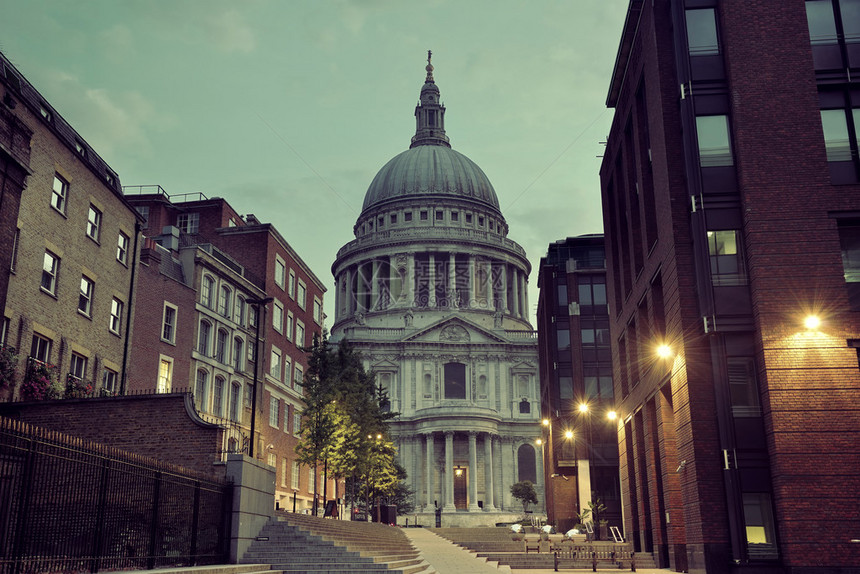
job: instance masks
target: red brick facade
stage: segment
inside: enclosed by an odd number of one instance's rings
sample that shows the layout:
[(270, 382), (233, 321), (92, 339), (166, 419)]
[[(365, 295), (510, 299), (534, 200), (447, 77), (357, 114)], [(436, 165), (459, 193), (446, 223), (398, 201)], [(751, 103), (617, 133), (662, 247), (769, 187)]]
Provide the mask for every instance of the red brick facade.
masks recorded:
[[(848, 104), (846, 114), (838, 113), (840, 98), (853, 95), (854, 118), (860, 98), (850, 82), (860, 73), (860, 53), (834, 36), (810, 42), (810, 25), (803, 1), (770, 3), (729, 0), (633, 2), (630, 6), (608, 99), (615, 116), (601, 172), (609, 277), (615, 386), (620, 418), (619, 439), (626, 533), (642, 551), (653, 552), (661, 566), (688, 572), (725, 572), (767, 567), (784, 572), (856, 572), (860, 557), (860, 518), (855, 501), (860, 497), (860, 377), (857, 350), (860, 328), (851, 246), (860, 222), (860, 187), (856, 137)], [(849, 122), (852, 153), (840, 158), (822, 126), (822, 110), (832, 110), (836, 121)], [(838, 0), (808, 3), (836, 14), (837, 26), (843, 6)], [(819, 315), (821, 327), (803, 326), (807, 314)], [(667, 356), (655, 354), (659, 344), (669, 345)]]

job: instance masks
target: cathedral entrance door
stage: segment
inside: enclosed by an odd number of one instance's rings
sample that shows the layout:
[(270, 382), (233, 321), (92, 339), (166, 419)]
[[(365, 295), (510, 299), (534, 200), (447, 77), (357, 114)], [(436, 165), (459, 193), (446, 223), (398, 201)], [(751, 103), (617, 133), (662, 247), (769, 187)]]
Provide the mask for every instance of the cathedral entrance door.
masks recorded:
[(455, 507), (459, 510), (465, 510), (468, 508), (467, 489), (468, 480), (467, 477), (467, 469), (462, 467), (456, 467), (454, 474), (454, 501)]

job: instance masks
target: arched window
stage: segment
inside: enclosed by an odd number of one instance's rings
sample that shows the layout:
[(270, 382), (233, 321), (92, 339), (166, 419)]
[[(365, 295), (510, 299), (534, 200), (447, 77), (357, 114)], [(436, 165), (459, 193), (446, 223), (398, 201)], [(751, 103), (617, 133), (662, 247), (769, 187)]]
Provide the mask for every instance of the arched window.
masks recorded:
[(232, 298), (232, 293), (229, 287), (222, 285), (219, 292), (219, 296), (218, 313), (225, 317), (230, 317)]
[(240, 383), (234, 382), (231, 386), (230, 392), (229, 409), (228, 417), (232, 420), (238, 422), (239, 420), (239, 406), (241, 391)]
[(202, 280), (201, 297), (201, 303), (208, 308), (213, 308), (214, 284), (214, 279), (208, 275), (204, 275)]
[(236, 372), (241, 372), (243, 369), (244, 349), (243, 340), (239, 337), (234, 338), (233, 351), (233, 366)]
[(533, 483), (537, 482), (535, 449), (529, 444), (522, 444), (517, 451), (518, 461), (518, 481), (523, 481), (527, 480)]
[(215, 378), (213, 389), (212, 413), (217, 416), (222, 416), (223, 414), (225, 383), (225, 379), (219, 376)]
[(215, 355), (216, 360), (222, 363), (226, 363), (227, 353), (227, 345), (228, 335), (227, 331), (223, 329), (219, 329), (217, 335)]
[(444, 366), (444, 395), (445, 399), (466, 399), (466, 377), (465, 364), (461, 363), (446, 363)]
[(521, 398), (525, 398), (529, 397), (529, 375), (517, 375), (518, 389), (518, 393)]
[(195, 394), (195, 403), (198, 411), (207, 411), (207, 390), (209, 373), (205, 370), (201, 369), (197, 371), (195, 389), (194, 396)]
[(201, 355), (210, 356), (211, 334), (211, 323), (205, 321), (201, 321), (198, 336), (198, 351)]

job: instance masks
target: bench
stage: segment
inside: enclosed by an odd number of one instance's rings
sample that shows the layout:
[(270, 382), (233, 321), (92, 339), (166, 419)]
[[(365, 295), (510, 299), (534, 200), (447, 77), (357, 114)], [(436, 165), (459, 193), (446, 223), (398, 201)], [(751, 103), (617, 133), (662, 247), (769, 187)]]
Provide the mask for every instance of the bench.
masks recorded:
[(572, 569), (581, 568), (583, 564), (590, 563), (592, 567), (592, 571), (597, 572), (598, 564), (604, 564), (622, 569), (628, 563), (632, 572), (636, 571), (635, 559), (632, 551), (623, 546), (596, 548), (592, 546), (584, 546), (565, 544), (556, 546), (552, 549), (554, 556), (554, 570), (559, 572), (559, 567)]
[(527, 555), (530, 550), (539, 553), (548, 553), (551, 551), (550, 544), (550, 540), (542, 540), (538, 539), (532, 540), (524, 539), (524, 550)]

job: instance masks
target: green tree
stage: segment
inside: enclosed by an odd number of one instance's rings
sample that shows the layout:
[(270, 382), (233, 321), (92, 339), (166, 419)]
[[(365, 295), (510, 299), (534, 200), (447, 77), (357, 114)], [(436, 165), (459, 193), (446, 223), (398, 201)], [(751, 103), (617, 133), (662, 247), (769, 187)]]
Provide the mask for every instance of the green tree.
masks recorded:
[(538, 501), (536, 492), (532, 481), (524, 481), (518, 482), (510, 486), (511, 495), (522, 503), (524, 512), (528, 512), (528, 504), (537, 504)]

